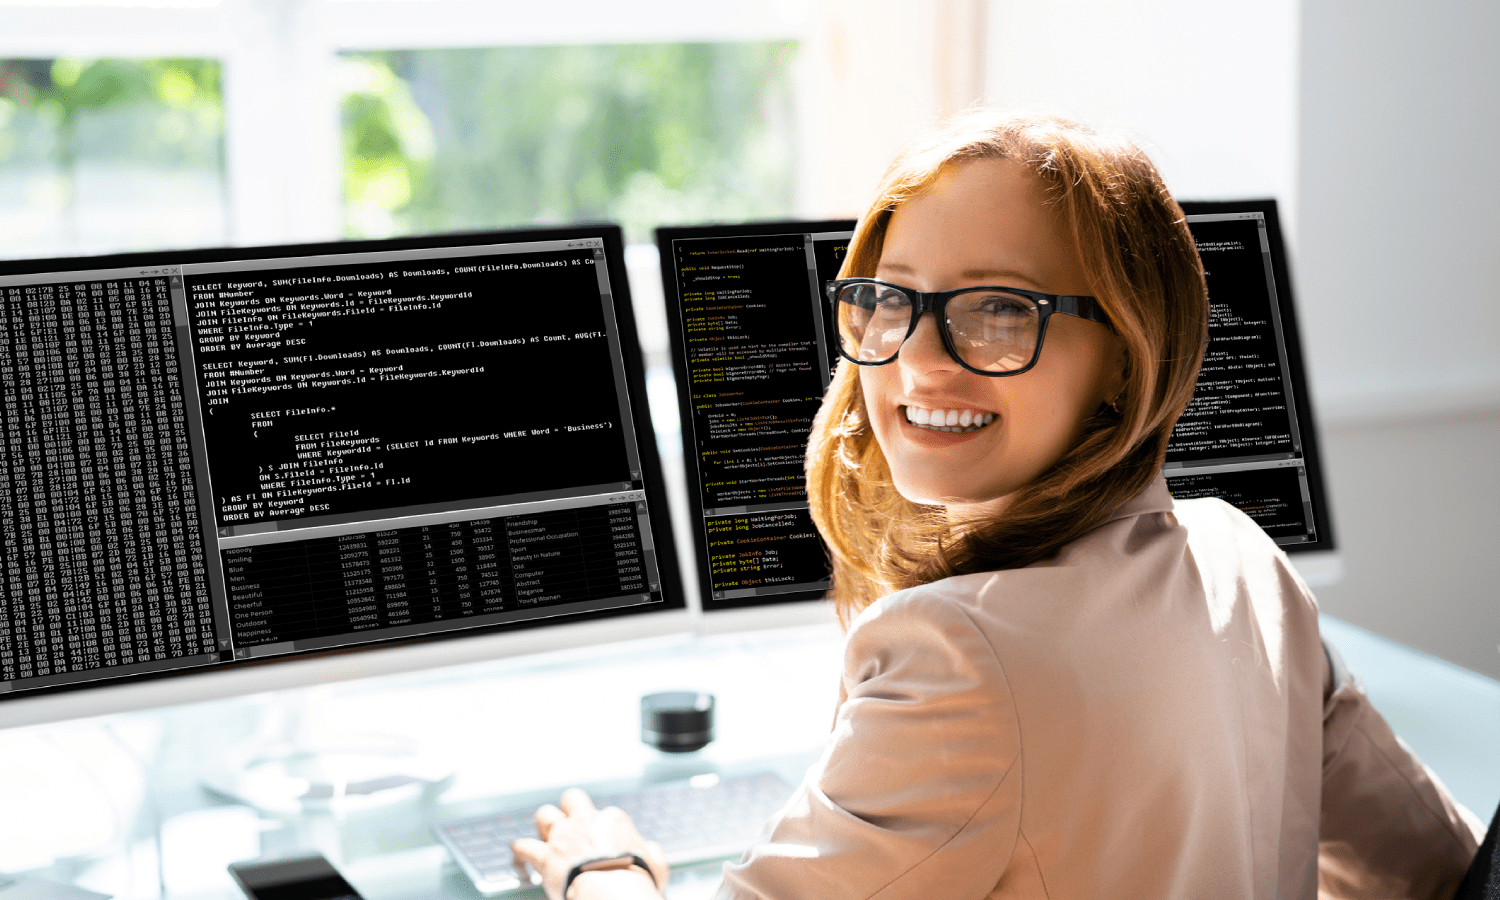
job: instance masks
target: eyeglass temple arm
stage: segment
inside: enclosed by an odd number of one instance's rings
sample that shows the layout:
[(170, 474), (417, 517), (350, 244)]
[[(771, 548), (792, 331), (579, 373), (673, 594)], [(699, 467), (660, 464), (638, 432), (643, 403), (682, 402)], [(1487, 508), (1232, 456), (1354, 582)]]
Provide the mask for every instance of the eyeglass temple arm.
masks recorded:
[(1088, 296), (1057, 296), (1053, 305), (1053, 312), (1066, 314), (1111, 326), (1109, 318), (1095, 298)]

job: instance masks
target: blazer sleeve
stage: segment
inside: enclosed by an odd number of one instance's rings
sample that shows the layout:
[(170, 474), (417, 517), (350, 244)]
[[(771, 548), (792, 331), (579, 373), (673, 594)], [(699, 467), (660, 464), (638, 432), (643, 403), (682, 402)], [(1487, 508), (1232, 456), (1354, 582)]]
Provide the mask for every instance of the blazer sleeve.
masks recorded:
[(1328, 648), (1329, 675), (1324, 711), (1321, 816), (1319, 832), (1319, 897), (1324, 898), (1451, 898), (1477, 850), (1482, 824), (1452, 799), (1437, 777), (1418, 760), (1370, 703), (1358, 679), (1346, 670), (1336, 651)]
[(922, 588), (888, 597), (861, 614), (849, 632), (842, 677), (841, 699), (830, 744), (785, 809), (739, 863), (726, 866), (720, 898), (882, 898), (982, 898), (995, 887), (1012, 855), (1019, 830), (1021, 768), (1018, 726), (1004, 672), (989, 641), (958, 604)]

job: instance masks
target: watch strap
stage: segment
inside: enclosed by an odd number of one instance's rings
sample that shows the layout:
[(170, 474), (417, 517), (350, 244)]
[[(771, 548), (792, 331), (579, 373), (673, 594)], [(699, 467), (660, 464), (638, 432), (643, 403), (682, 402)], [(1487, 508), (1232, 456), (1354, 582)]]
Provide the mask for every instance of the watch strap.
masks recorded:
[(563, 885), (562, 897), (566, 900), (573, 881), (580, 875), (586, 872), (625, 869), (635, 867), (643, 869), (656, 886), (656, 876), (642, 856), (632, 851), (611, 856), (598, 857), (582, 861), (570, 868)]

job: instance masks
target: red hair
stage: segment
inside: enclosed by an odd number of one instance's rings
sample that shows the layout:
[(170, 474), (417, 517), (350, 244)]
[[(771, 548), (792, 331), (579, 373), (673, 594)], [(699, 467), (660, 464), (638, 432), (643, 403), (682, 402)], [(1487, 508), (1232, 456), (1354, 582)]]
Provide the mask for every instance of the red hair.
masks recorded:
[(1003, 159), (1021, 164), (1043, 184), (1048, 204), (1054, 207), (1126, 352), (1125, 383), (1114, 410), (1104, 406), (1087, 421), (1076, 444), (1050, 470), (1009, 498), (1002, 516), (952, 532), (943, 508), (912, 503), (897, 492), (868, 418), (854, 365), (842, 360), (813, 426), (807, 457), (808, 491), (813, 518), (829, 547), (833, 571), (832, 597), (844, 622), (890, 591), (958, 574), (1024, 566), (1050, 557), (1063, 545), (1097, 528), (1126, 500), (1137, 494), (1160, 472), (1173, 426), (1192, 395), (1207, 338), (1208, 301), (1201, 263), (1181, 211), (1147, 156), (1130, 142), (1061, 118), (975, 110), (958, 117), (902, 154), (886, 172), (878, 196), (857, 227), (840, 277), (874, 276), (893, 211), (934, 183), (946, 166), (964, 160)]

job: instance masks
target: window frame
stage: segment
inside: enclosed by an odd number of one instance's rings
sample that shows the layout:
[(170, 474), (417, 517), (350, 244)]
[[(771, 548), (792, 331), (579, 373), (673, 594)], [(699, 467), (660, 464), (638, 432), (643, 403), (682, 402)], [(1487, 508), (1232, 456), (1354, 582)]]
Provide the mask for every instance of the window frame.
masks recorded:
[[(232, 243), (243, 245), (332, 240), (342, 236), (342, 176), (340, 94), (334, 70), (340, 53), (351, 51), (593, 43), (808, 40), (818, 19), (818, 3), (777, 0), (711, 5), (694, 0), (655, 0), (647, 5), (585, 0), (568, 4), (541, 4), (491, 0), (99, 0), (92, 2), (0, 2), (7, 26), (0, 34), (0, 58), (142, 58), (183, 57), (219, 59), (222, 65), (227, 231)], [(808, 137), (798, 154), (807, 157)]]

